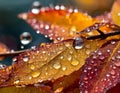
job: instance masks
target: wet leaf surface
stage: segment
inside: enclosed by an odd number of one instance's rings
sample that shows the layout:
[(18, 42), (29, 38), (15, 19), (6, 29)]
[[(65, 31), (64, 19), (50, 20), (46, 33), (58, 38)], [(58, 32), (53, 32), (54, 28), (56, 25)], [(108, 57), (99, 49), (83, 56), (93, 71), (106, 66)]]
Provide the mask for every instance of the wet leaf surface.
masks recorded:
[(119, 54), (120, 50), (120, 41), (118, 41), (114, 40), (110, 41), (102, 46), (101, 48), (96, 51), (87, 59), (82, 71), (82, 74), (80, 78), (80, 90), (81, 92), (94, 93), (103, 93), (105, 92), (112, 87), (113, 87), (117, 84), (119, 83), (120, 79), (119, 74), (120, 74), (119, 72), (120, 68), (119, 70), (120, 64), (120, 57), (119, 59), (120, 53)]
[(0, 88), (0, 93), (52, 93), (51, 88), (48, 86), (40, 85), (42, 86), (36, 86), (38, 87), (32, 86), (21, 86), (23, 87), (17, 86), (18, 87), (14, 86), (8, 87)]
[(19, 17), (27, 21), (37, 32), (38, 33), (44, 34), (46, 36), (44, 37), (49, 37), (51, 39), (55, 41), (60, 41), (68, 39), (72, 39), (72, 38), (76, 37), (76, 32), (78, 32), (84, 29), (89, 26), (93, 25), (93, 24), (98, 21), (97, 20), (90, 17), (89, 15), (88, 15), (80, 12), (79, 13), (77, 9), (67, 8), (64, 6), (58, 6), (51, 8), (46, 8), (42, 7), (42, 8), (37, 10), (40, 12), (37, 13), (31, 12), (20, 14)]
[[(91, 40), (84, 40), (83, 38), (83, 43), (76, 43), (79, 42), (75, 40), (71, 40), (63, 41), (58, 43), (52, 44), (45, 44), (38, 48), (33, 48), (33, 49), (20, 54), (20, 55), (14, 58), (13, 61), (16, 63), (12, 65), (12, 72), (10, 75), (9, 79), (3, 84), (0, 86), (18, 85), (27, 85), (32, 84), (49, 80), (54, 80), (64, 76), (64, 75), (68, 75), (75, 71), (76, 71), (81, 68), (84, 64), (85, 60), (90, 54), (92, 52), (98, 48), (101, 47), (105, 40), (98, 40), (94, 40), (94, 42)], [(99, 41), (99, 43), (97, 42)]]

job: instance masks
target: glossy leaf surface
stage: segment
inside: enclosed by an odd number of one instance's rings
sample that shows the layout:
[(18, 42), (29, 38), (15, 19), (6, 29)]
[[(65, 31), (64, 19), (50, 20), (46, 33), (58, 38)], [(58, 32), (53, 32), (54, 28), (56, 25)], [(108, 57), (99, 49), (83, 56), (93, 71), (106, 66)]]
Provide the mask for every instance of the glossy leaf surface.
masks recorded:
[(87, 27), (93, 25), (96, 21), (97, 23), (97, 20), (90, 17), (89, 15), (88, 15), (80, 12), (79, 13), (77, 9), (73, 9), (69, 8), (68, 10), (65, 6), (57, 6), (54, 8), (41, 8), (37, 14), (32, 12), (31, 12), (20, 14), (20, 18), (21, 18), (27, 21), (37, 32), (38, 33), (44, 34), (46, 36), (44, 37), (49, 37), (49, 38), (54, 40), (56, 41), (60, 41), (68, 39), (72, 39), (72, 38), (76, 37), (76, 32), (79, 32)]
[(84, 92), (91, 93), (103, 93), (105, 92), (110, 88), (114, 86), (118, 83), (119, 83), (120, 79), (119, 73), (120, 71), (119, 72), (120, 68), (119, 70), (120, 64), (120, 41), (112, 40), (105, 44), (99, 49), (92, 54), (86, 61), (84, 68), (83, 66), (82, 74), (80, 78), (80, 91), (84, 93)]

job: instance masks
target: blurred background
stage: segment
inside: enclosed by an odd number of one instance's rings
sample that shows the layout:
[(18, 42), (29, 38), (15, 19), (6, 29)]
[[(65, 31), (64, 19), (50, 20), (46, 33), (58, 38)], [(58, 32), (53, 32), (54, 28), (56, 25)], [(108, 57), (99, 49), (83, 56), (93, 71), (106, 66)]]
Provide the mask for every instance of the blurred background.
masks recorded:
[[(25, 12), (31, 9), (31, 7), (34, 1), (38, 1), (40, 2), (42, 6), (47, 6), (51, 5), (51, 4), (55, 6), (55, 5), (59, 4), (60, 5), (72, 6), (74, 8), (79, 8), (81, 11), (86, 12), (93, 16), (100, 14), (106, 11), (110, 11), (112, 5), (114, 0), (0, 0), (0, 42), (5, 43), (10, 49), (14, 50), (18, 50), (30, 48), (32, 46), (37, 46), (42, 42), (49, 42), (51, 41), (43, 36), (45, 35), (38, 35), (26, 22), (21, 19), (20, 19), (16, 16), (20, 13)], [(25, 44), (21, 42), (21, 34), (26, 35), (24, 32), (28, 32), (27, 34), (29, 35), (30, 41), (29, 43)], [(5, 64), (11, 64), (11, 61), (10, 63), (11, 58), (8, 58), (2, 61), (1, 62)]]

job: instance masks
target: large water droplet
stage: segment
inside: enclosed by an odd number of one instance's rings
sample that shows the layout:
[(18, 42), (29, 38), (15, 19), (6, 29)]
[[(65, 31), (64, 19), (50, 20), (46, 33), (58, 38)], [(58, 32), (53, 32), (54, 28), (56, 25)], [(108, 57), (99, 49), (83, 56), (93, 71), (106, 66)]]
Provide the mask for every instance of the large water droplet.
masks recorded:
[(76, 38), (74, 42), (74, 45), (75, 49), (82, 49), (84, 45), (84, 43), (83, 39), (79, 37), (80, 38)]
[(23, 32), (20, 36), (20, 40), (23, 45), (27, 45), (28, 44), (32, 41), (32, 37), (30, 33), (28, 32)]

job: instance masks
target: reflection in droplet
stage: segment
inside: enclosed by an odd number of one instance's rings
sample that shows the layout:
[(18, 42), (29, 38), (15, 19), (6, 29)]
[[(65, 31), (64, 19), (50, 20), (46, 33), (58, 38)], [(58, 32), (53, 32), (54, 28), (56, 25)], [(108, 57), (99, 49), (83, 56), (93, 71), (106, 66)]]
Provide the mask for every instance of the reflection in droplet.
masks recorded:
[(84, 44), (84, 43), (83, 39), (79, 37), (80, 38), (77, 38), (75, 39), (74, 44), (75, 49), (79, 49), (83, 48)]
[(30, 33), (28, 32), (23, 32), (20, 36), (20, 40), (23, 45), (27, 45), (28, 44), (32, 41), (32, 37)]

